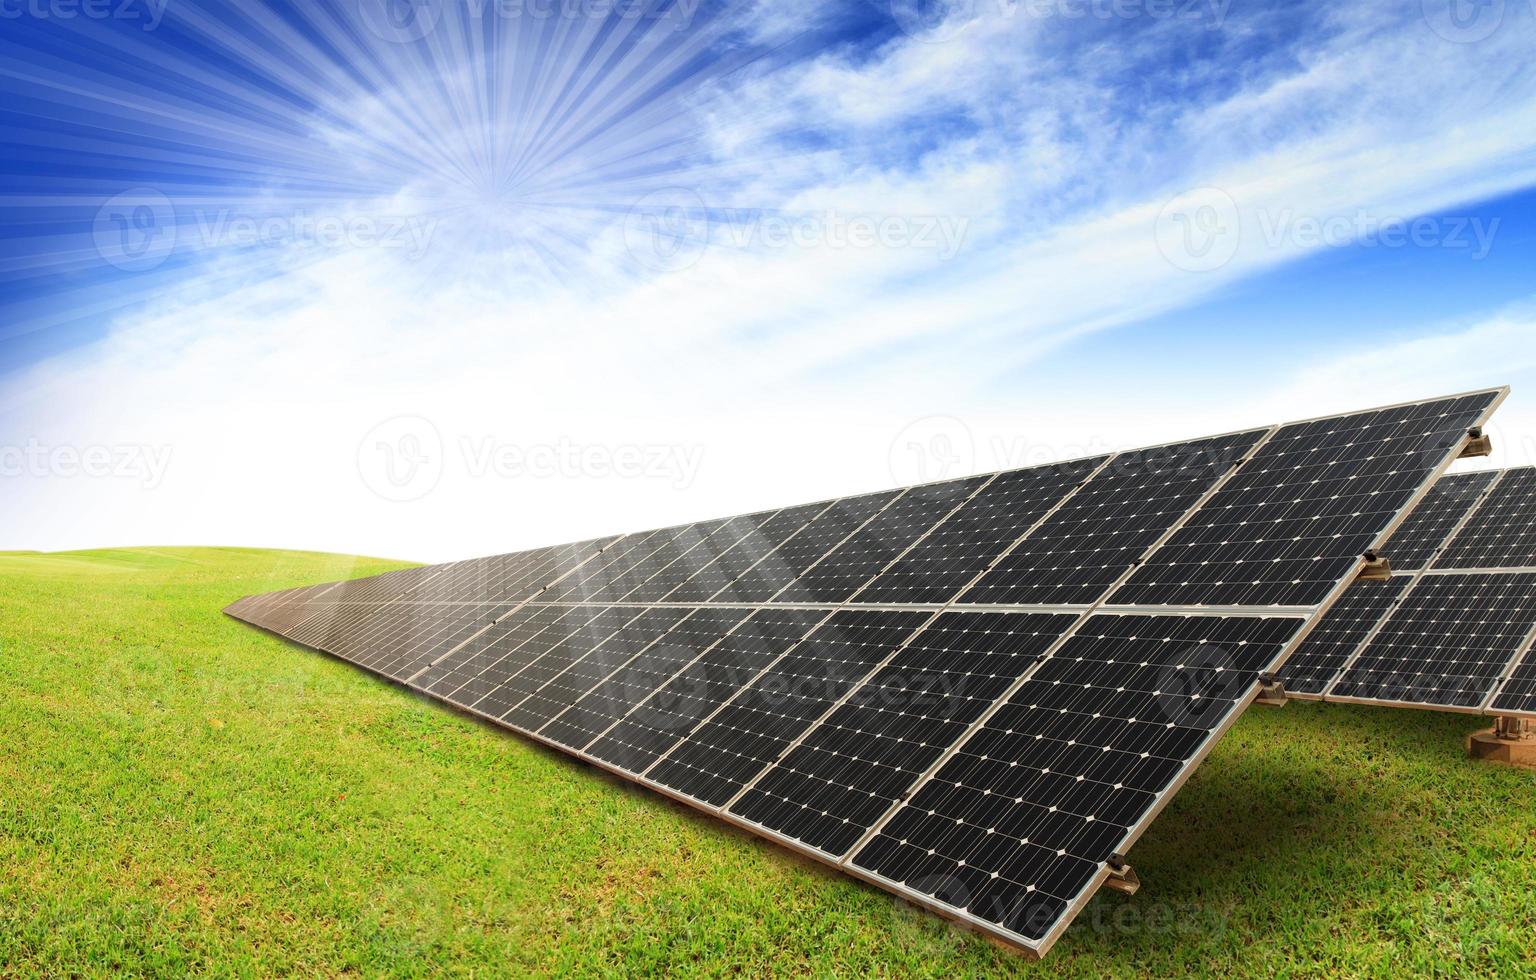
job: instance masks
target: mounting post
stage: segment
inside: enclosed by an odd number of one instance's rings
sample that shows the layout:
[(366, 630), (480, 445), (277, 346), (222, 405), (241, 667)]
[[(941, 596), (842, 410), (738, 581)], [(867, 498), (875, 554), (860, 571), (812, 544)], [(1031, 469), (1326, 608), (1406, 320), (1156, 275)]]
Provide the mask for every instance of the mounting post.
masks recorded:
[(1462, 459), (1488, 457), (1492, 454), (1492, 441), (1491, 436), (1487, 435), (1481, 427), (1470, 429), (1468, 435), (1469, 440), (1458, 458)]
[(1107, 863), (1112, 875), (1103, 883), (1105, 887), (1128, 896), (1135, 895), (1140, 887), (1140, 881), (1134, 870), (1126, 863), (1123, 856), (1117, 853), (1111, 855)]
[(1527, 718), (1499, 716), (1492, 729), (1473, 734), (1468, 740), (1468, 752), (1472, 758), (1482, 760), (1536, 768), (1536, 723)]
[(1364, 554), (1365, 566), (1360, 573), (1356, 581), (1386, 582), (1392, 579), (1392, 568), (1389, 560), (1376, 554), (1373, 550)]
[(1262, 674), (1259, 679), (1261, 688), (1254, 703), (1277, 707), (1282, 707), (1288, 703), (1288, 696), (1281, 682), (1272, 674)]

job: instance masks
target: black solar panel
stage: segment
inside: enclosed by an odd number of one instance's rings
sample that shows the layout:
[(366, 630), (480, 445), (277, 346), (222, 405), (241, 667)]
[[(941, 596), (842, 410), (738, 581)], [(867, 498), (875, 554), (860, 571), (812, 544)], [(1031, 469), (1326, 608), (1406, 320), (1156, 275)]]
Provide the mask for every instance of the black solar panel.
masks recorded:
[(656, 602), (666, 599), (668, 595), (699, 571), (710, 564), (773, 516), (771, 512), (729, 519), (720, 523), (702, 535), (695, 531), (693, 535), (698, 541), (679, 555), (669, 564), (657, 571), (622, 597), (623, 602)]
[(730, 812), (835, 856), (842, 856), (993, 703), (1004, 694), (1079, 620), (1076, 615), (945, 613), (900, 648), (891, 659), (732, 806)]
[[(978, 477), (909, 489), (827, 554), (775, 597), (776, 601), (816, 602), (834, 604), (846, 601), (966, 501), (987, 482), (986, 478)], [(895, 597), (896, 603), (911, 603), (911, 598)]]
[(1295, 695), (1322, 695), (1379, 623), (1399, 601), (1413, 580), (1412, 576), (1394, 576), (1389, 581), (1363, 583), (1348, 591), (1328, 612), (1287, 661), (1278, 676), (1287, 693)]
[(700, 567), (663, 598), (669, 602), (699, 603), (712, 600), (729, 601), (737, 598), (729, 587), (759, 562), (821, 514), (831, 505), (827, 502), (783, 509), (770, 517), (758, 527), (733, 544), (712, 561)]
[(1536, 650), (1528, 648), (1506, 682), (1490, 705), (1490, 713), (1502, 715), (1536, 715)]
[[(635, 608), (617, 610), (603, 625), (628, 619), (612, 631), (588, 629), (584, 634), (566, 641), (527, 670), (513, 687), (513, 694), (529, 688), (528, 696), (499, 716), (510, 724), (534, 733), (571, 707), (621, 667), (665, 635), (689, 614), (690, 610), (650, 608), (628, 618)], [(544, 682), (533, 688), (533, 683), (546, 677)]]
[(1038, 942), (1059, 926), (1071, 908), (1086, 900), (1112, 855), (1123, 850), (1135, 829), (1220, 729), (1257, 692), (1259, 676), (1273, 665), (1306, 621), (1302, 618), (1095, 616), (1054, 655), (899, 808), (852, 860), (854, 865), (889, 881), (938, 897), (954, 908)]
[(944, 603), (953, 600), (958, 594), (1105, 462), (1104, 457), (1001, 473), (857, 594), (852, 601), (869, 604)]
[(749, 615), (749, 610), (701, 609), (693, 611), (650, 645), (605, 677), (538, 733), (544, 737), (579, 750), (596, 740), (685, 667), (717, 643)]
[(1268, 430), (1256, 431), (1118, 455), (1069, 500), (1003, 558), (958, 600), (968, 604), (1037, 605), (1073, 605), (1094, 603), (1251, 451)]
[(728, 584), (723, 591), (728, 592), (732, 601), (759, 603), (771, 601), (782, 591), (899, 496), (901, 491), (889, 491), (835, 501), (798, 532)]
[(1495, 470), (1473, 473), (1449, 475), (1441, 479), (1415, 509), (1407, 522), (1394, 534), (1383, 550), (1395, 570), (1401, 572), (1422, 570), (1448, 542), (1448, 538), (1464, 521), (1498, 476)]
[(932, 616), (926, 612), (838, 611), (698, 729), (647, 773), (648, 777), (679, 792), (718, 807), (729, 802)]
[[(231, 605), (230, 613), (280, 631), (713, 812), (1038, 952), (1046, 950), (1107, 874), (1114, 850), (1128, 847), (1317, 615), (1459, 450), (1503, 394), (1495, 392), (1093, 459), (886, 492), (401, 573)], [(1102, 606), (1106, 592), (1118, 602), (1159, 606), (1154, 612)]]
[(587, 749), (595, 757), (633, 772), (642, 773), (795, 646), (827, 616), (826, 612), (765, 608), (753, 612), (748, 619), (637, 706), (617, 725)]
[(1536, 569), (1536, 467), (1508, 470), (1473, 514), (1470, 522), (1450, 543), (1433, 567), (1439, 569), (1487, 569), (1510, 568)]
[(1218, 492), (1111, 597), (1112, 604), (1203, 606), (1313, 606), (1323, 603), (1399, 515), (1446, 465), (1447, 453), (1464, 443), (1468, 429), (1478, 426), (1498, 397), (1488, 393), (1284, 426)]
[(1357, 698), (1398, 703), (1479, 709), (1505, 675), (1505, 671), (1536, 628), (1536, 574), (1490, 575), (1425, 576), (1416, 584), (1328, 694), (1333, 698)]

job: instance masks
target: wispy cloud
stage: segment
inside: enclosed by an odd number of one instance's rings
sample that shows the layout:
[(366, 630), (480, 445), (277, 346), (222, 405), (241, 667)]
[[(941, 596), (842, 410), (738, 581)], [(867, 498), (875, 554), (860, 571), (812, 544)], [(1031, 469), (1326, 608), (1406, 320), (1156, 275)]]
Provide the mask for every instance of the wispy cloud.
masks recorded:
[[(218, 125), (221, 150), (263, 160), (250, 180), (193, 193), (179, 176), (162, 181), (196, 261), (157, 267), (142, 281), (148, 308), (118, 318), (105, 339), (13, 376), (0, 400), (13, 431), (48, 442), (174, 446), (164, 482), (151, 494), (105, 482), (34, 480), (19, 484), (27, 520), (67, 504), (77, 518), (38, 533), (41, 544), (152, 538), (173, 527), (182, 539), (263, 541), (439, 557), (485, 550), (485, 514), (507, 512), (502, 545), (527, 544), (889, 484), (888, 444), (913, 417), (934, 408), (964, 416), (980, 431), (1028, 417), (1066, 454), (1105, 435), (1017, 384), (1022, 369), (1088, 335), (1196, 303), (1235, 282), (1396, 222), (1532, 184), (1536, 166), (1536, 68), (1526, 11), (1474, 45), (1436, 35), (1416, 2), (1345, 11), (1208, 5), (1198, 18), (1071, 16), (1069, 5), (983, 5), (934, 31), (897, 19), (868, 44), (836, 34), (834, 15), (701, 13), (693, 25), (575, 23), (549, 34), (518, 24), (501, 50), (465, 44), (471, 34), (440, 30), (403, 46), (323, 23), (320, 35), (346, 62), (267, 15), (233, 28), (188, 5), (185, 24), (251, 64), (280, 49), (324, 98), (303, 114), (190, 58), (168, 57), (173, 76), (212, 83), (247, 109)], [(625, 480), (478, 476), (456, 445), (522, 446), (661, 447), (704, 454), (683, 493), (672, 474)], [(426, 418), (441, 441), (442, 484), (407, 510), (377, 495), (356, 462), (364, 436), (399, 416)], [(1337, 365), (1299, 382), (1276, 370), (1254, 380), (1267, 418), (1308, 415)], [(1124, 411), (1114, 441), (1150, 441), (1225, 427), (1207, 418), (1138, 419), (1133, 398), (1094, 394), (1104, 412)], [(302, 222), (319, 215), (351, 230), (401, 218), (411, 247), (326, 239)], [(192, 126), (205, 108), (131, 83), (150, 111)], [(100, 90), (59, 96), (77, 112), (105, 103)], [(257, 239), (230, 237), (231, 220), (257, 224)], [(148, 161), (172, 174), (179, 153)]]

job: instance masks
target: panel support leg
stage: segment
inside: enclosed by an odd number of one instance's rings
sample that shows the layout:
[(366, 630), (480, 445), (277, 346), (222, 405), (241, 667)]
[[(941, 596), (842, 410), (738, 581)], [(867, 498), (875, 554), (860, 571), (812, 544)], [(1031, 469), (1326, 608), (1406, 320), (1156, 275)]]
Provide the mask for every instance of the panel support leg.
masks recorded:
[(1492, 441), (1491, 436), (1487, 435), (1482, 428), (1478, 427), (1470, 430), (1468, 434), (1468, 441), (1459, 458), (1463, 459), (1489, 457), (1492, 453)]
[(1288, 703), (1288, 695), (1282, 683), (1272, 674), (1264, 674), (1259, 678), (1261, 687), (1254, 703), (1277, 707), (1281, 707)]
[(1140, 887), (1140, 881), (1134, 870), (1127, 864), (1121, 855), (1116, 854), (1111, 856), (1109, 863), (1111, 875), (1104, 883), (1104, 887), (1128, 896), (1136, 894)]
[(1468, 746), (1469, 755), (1475, 759), (1536, 768), (1536, 723), (1527, 718), (1499, 717), (1492, 729), (1476, 733), (1469, 737)]

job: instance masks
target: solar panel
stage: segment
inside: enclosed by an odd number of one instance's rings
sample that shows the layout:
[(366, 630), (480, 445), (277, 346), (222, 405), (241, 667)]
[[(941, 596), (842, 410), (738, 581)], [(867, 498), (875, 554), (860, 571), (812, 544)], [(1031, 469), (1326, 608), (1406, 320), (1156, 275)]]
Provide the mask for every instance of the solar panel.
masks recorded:
[(1488, 713), (1507, 716), (1536, 716), (1536, 650), (1528, 645), (1527, 651), (1489, 705)]
[(905, 802), (883, 821), (876, 835), (853, 857), (853, 865), (892, 884), (945, 895), (950, 910), (996, 924), (1037, 944), (1045, 941), (1101, 884), (1112, 856), (1128, 849), (1140, 825), (1259, 687), (1259, 676), (1273, 665), (1306, 622), (1301, 618), (1142, 616), (1097, 615), (1050, 658)]
[(1536, 467), (1507, 470), (1477, 510), (1472, 521), (1452, 540), (1434, 566), (1439, 569), (1536, 569)]
[(1385, 582), (1366, 582), (1352, 589), (1331, 608), (1287, 661), (1278, 676), (1289, 696), (1322, 695), (1360, 647), (1374, 632), (1377, 626), (1396, 605), (1414, 580), (1412, 576), (1398, 575)]
[(1494, 692), (1511, 662), (1528, 644), (1536, 623), (1536, 574), (1484, 574), (1440, 576), (1431, 574), (1419, 580), (1329, 691), (1331, 700), (1351, 699), (1479, 710)]
[(1446, 546), (1449, 538), (1461, 525), (1491, 487), (1499, 475), (1496, 470), (1448, 475), (1437, 483), (1423, 502), (1415, 508), (1409, 520), (1394, 534), (1386, 547), (1393, 568), (1400, 572), (1422, 570), (1438, 552)]
[(649, 779), (712, 806), (724, 806), (737, 796), (932, 616), (925, 612), (845, 610), (834, 613), (646, 773)]
[[(316, 596), (303, 636), (375, 671), (700, 808), (1039, 954), (1047, 950), (1179, 786), (1349, 581), (1502, 399), (1501, 390), (1189, 442), (644, 532), (574, 547), (454, 564)], [(261, 608), (254, 603), (229, 608), (255, 621)]]
[(712, 561), (700, 567), (663, 598), (669, 602), (700, 603), (716, 599), (730, 600), (736, 597), (730, 587), (755, 565), (796, 534), (828, 508), (829, 501), (783, 509), (770, 517), (760, 526), (726, 549)]
[[(1296, 697), (1473, 712), (1525, 714), (1536, 706), (1520, 697), (1532, 624), (1522, 591), (1530, 581), (1528, 545), (1536, 469), (1454, 474), (1443, 479), (1384, 549), (1398, 573), (1391, 584), (1391, 596), (1361, 588), (1333, 607), (1279, 675), (1288, 693)], [(1397, 555), (1406, 554), (1409, 571), (1403, 571)]]
[(1488, 405), (1483, 397), (1436, 401), (1284, 426), (1110, 598), (1114, 605), (1255, 606), (1309, 607), (1324, 604), (1359, 559), (1421, 494), (1426, 474), (1436, 473), (1450, 450), (1463, 444), (1467, 430), (1479, 425)]
[(731, 808), (731, 812), (837, 857), (843, 855), (904, 795), (938, 757), (963, 736), (971, 724), (1022, 677), (1079, 619), (1074, 615), (963, 612), (942, 614), (904, 645), (797, 746), (763, 774)]
[(961, 603), (1015, 605), (1073, 605), (1095, 603), (1211, 489), (1240, 463), (1269, 430), (1257, 430), (1229, 436), (1119, 455), (959, 598)]
[(1001, 473), (855, 595), (853, 602), (877, 604), (920, 604), (949, 602), (954, 598), (1109, 460), (1105, 457)]

